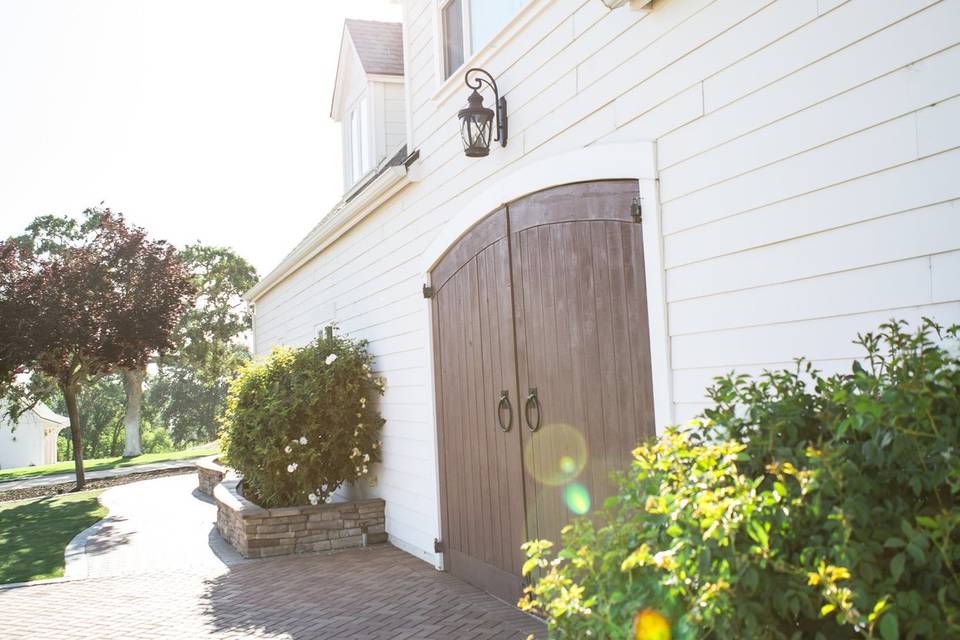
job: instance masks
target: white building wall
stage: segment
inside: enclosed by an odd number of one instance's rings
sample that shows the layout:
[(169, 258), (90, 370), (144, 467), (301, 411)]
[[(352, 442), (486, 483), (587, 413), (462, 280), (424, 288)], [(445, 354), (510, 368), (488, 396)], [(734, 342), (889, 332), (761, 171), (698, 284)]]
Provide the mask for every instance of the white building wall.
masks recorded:
[[(5, 418), (0, 418), (0, 469), (7, 469), (48, 464), (47, 439), (44, 435), (44, 425), (33, 412), (27, 412), (20, 418), (19, 422), (15, 425)], [(56, 450), (54, 449), (54, 463), (56, 460)]]
[(263, 354), (275, 343), (300, 344), (312, 338), (320, 324), (334, 317), (346, 334), (369, 339), (381, 373), (386, 376), (384, 456), (373, 491), (387, 499), (387, 527), (396, 542), (429, 557), (438, 527), (431, 393), (428, 380), (428, 333), (421, 295), (420, 255), (445, 222), (491, 181), (530, 162), (587, 145), (657, 140), (675, 419), (690, 418), (704, 406), (703, 390), (713, 376), (735, 369), (748, 372), (789, 364), (793, 356), (806, 355), (829, 371), (845, 368), (858, 351), (851, 338), (893, 316), (915, 321), (924, 314), (947, 324), (960, 318), (960, 0), (656, 0), (649, 15), (625, 9), (608, 12), (599, 0), (531, 0), (521, 16), (475, 58), (495, 76), (510, 105), (510, 143), (480, 161), (463, 157), (455, 114), (467, 97), (459, 75), (442, 85), (436, 78), (434, 0), (406, 0), (405, 5), (412, 145), (421, 152), (420, 181), (406, 188), (314, 260), (257, 301), (256, 350)]
[(406, 115), (405, 92), (403, 83), (384, 83), (384, 92), (383, 120), (386, 137), (386, 158), (390, 156), (406, 143)]

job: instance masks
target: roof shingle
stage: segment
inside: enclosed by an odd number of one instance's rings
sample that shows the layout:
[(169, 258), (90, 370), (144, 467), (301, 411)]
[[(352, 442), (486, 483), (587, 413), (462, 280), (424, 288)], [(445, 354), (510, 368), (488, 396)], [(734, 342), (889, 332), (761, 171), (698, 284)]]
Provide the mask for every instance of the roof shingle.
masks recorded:
[(404, 76), (402, 30), (402, 24), (394, 23), (364, 20), (346, 19), (345, 24), (346, 28), (357, 51), (365, 72), (370, 74)]

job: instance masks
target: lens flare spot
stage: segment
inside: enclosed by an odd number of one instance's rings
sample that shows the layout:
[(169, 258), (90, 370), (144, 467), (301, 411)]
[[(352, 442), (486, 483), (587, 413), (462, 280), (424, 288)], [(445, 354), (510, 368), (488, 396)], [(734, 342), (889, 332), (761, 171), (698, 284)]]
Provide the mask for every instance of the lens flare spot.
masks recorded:
[(529, 443), (524, 449), (525, 467), (535, 480), (543, 485), (561, 487), (576, 479), (582, 472), (587, 463), (588, 455), (586, 442), (580, 431), (568, 424), (557, 423), (545, 425), (531, 436)]
[(576, 515), (584, 515), (589, 512), (591, 505), (591, 499), (588, 491), (586, 487), (579, 483), (570, 483), (564, 490), (564, 500), (569, 510)]
[(671, 630), (669, 622), (662, 614), (654, 610), (648, 609), (644, 609), (637, 614), (634, 622), (635, 640), (670, 640), (671, 636)]

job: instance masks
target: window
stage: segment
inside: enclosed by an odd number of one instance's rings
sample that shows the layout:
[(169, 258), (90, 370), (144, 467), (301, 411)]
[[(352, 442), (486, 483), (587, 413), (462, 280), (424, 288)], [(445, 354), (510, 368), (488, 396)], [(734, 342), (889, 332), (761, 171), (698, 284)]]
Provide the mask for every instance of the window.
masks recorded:
[(465, 59), (481, 48), (495, 36), (519, 11), (527, 0), (440, 0), (440, 16), (442, 27), (443, 49), (443, 64), (445, 77), (449, 77), (464, 64)]
[(464, 36), (462, 8), (463, 0), (451, 0), (442, 10), (442, 15), (444, 39), (444, 55), (445, 77), (448, 77), (464, 63)]
[(349, 115), (351, 183), (355, 183), (371, 169), (371, 157), (368, 102), (366, 97), (362, 97)]

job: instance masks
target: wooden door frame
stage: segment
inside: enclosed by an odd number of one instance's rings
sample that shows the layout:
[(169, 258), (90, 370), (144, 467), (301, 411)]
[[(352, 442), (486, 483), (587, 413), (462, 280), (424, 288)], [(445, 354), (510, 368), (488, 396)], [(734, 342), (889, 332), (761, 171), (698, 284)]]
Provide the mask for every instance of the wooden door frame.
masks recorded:
[[(644, 141), (635, 143), (595, 145), (525, 163), (512, 164), (479, 185), (480, 192), (471, 191), (447, 204), (447, 208), (454, 213), (421, 257), (421, 270), (423, 286), (430, 286), (431, 271), (447, 253), (478, 223), (503, 206), (535, 192), (572, 183), (617, 179), (637, 180), (643, 209), (643, 241), (649, 327), (655, 424), (658, 434), (674, 420), (665, 276), (655, 142)], [(440, 501), (439, 453), (437, 433), (435, 356), (433, 340), (434, 322), (429, 299), (423, 301), (428, 340), (428, 388), (431, 394), (432, 447), (435, 467), (436, 531), (441, 532), (442, 508)], [(436, 568), (443, 569), (442, 553), (436, 556)]]

